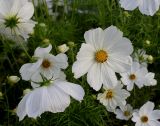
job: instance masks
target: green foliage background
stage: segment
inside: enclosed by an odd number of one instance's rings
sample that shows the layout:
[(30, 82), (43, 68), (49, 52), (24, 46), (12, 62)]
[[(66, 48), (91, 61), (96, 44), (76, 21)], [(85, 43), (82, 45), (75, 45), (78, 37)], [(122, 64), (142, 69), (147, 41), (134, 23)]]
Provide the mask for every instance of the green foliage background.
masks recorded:
[[(148, 69), (156, 74), (156, 78), (158, 82), (157, 86), (151, 87), (145, 87), (139, 90), (136, 86), (131, 93), (131, 97), (127, 101), (135, 108), (139, 108), (148, 100), (152, 101), (156, 104), (156, 108), (159, 108), (160, 102), (159, 94), (160, 94), (160, 22), (160, 11), (156, 13), (153, 17), (147, 16), (141, 14), (138, 9), (131, 12), (127, 12), (122, 9), (119, 4), (117, 0), (73, 0), (70, 2), (66, 0), (65, 3), (69, 11), (66, 14), (65, 7), (59, 7), (54, 4), (53, 8), (53, 12), (59, 12), (59, 16), (55, 19), (51, 16), (49, 14), (45, 4), (38, 6), (35, 10), (34, 20), (40, 23), (44, 23), (47, 25), (43, 27), (39, 24), (36, 25), (34, 34), (28, 39), (28, 43), (25, 44), (25, 46), (31, 56), (33, 55), (34, 51), (37, 46), (44, 46), (47, 44), (43, 41), (48, 38), (53, 46), (52, 54), (56, 55), (58, 53), (57, 46), (71, 41), (75, 42), (75, 46), (70, 48), (70, 49), (67, 53), (69, 60), (69, 66), (65, 72), (67, 76), (67, 80), (81, 85), (84, 89), (86, 94), (85, 95), (84, 100), (80, 103), (74, 100), (72, 102), (69, 106), (64, 113), (57, 113), (55, 114), (47, 112), (43, 114), (36, 120), (26, 117), (23, 121), (19, 122), (17, 117), (12, 110), (16, 108), (23, 94), (23, 90), (27, 88), (31, 88), (29, 82), (21, 81), (14, 85), (10, 85), (7, 81), (7, 76), (11, 75), (15, 75), (19, 76), (19, 70), (22, 65), (27, 62), (31, 62), (20, 45), (12, 41), (7, 40), (2, 37), (0, 39), (1, 44), (0, 45), (0, 89), (3, 94), (3, 98), (0, 99), (0, 126), (48, 126), (124, 126), (122, 125), (134, 126), (135, 124), (130, 121), (123, 121), (116, 119), (114, 114), (107, 112), (104, 106), (99, 103), (96, 99), (97, 92), (93, 91), (88, 85), (86, 81), (86, 75), (77, 80), (73, 78), (73, 74), (71, 70), (72, 65), (75, 60), (76, 55), (79, 50), (80, 46), (84, 41), (84, 32), (90, 29), (100, 27), (104, 29), (112, 25), (117, 26), (124, 34), (128, 38), (132, 41), (134, 48), (144, 48), (148, 53), (154, 57), (154, 63), (149, 65)], [(152, 44), (146, 45), (145, 40), (150, 40)], [(80, 10), (84, 13), (79, 13)]]

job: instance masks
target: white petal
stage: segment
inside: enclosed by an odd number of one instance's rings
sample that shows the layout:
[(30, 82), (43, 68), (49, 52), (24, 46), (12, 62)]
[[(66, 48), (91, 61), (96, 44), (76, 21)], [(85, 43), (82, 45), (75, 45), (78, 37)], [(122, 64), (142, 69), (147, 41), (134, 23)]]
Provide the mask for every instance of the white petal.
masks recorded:
[(74, 78), (78, 78), (82, 76), (88, 72), (92, 66), (94, 62), (87, 60), (83, 60), (85, 61), (78, 61), (74, 62), (74, 63), (72, 67), (72, 71), (74, 74)]
[(159, 8), (159, 1), (157, 0), (140, 0), (139, 6), (139, 10), (140, 10), (142, 14), (153, 16), (158, 10)]
[(18, 10), (19, 12), (21, 0), (13, 0), (12, 6), (10, 12), (12, 14), (17, 14)]
[(22, 18), (24, 20), (28, 20), (33, 16), (34, 12), (34, 7), (32, 3), (30, 2), (26, 2), (28, 3), (24, 3), (26, 4), (20, 9), (18, 13), (18, 17)]
[(121, 7), (125, 9), (126, 10), (133, 10), (137, 8), (138, 6), (138, 0), (120, 0)]
[(33, 74), (34, 73), (35, 73), (40, 66), (42, 62), (41, 58), (40, 60), (39, 60), (35, 63), (29, 63), (25, 64), (21, 67), (19, 71), (21, 75), (23, 80), (27, 80), (26, 81), (31, 79), (31, 77)]
[(140, 69), (140, 64), (137, 62), (132, 62), (131, 71), (131, 73), (133, 73)]
[(140, 118), (138, 113), (136, 112), (135, 112), (131, 115), (133, 115), (132, 120), (134, 122), (140, 121), (139, 120)]
[(50, 96), (51, 102), (51, 108), (53, 109), (49, 110), (54, 113), (66, 111), (64, 110), (69, 106), (70, 102), (70, 96), (63, 91), (59, 88), (53, 85), (54, 86), (50, 85), (52, 86), (48, 87), (48, 95)]
[(95, 56), (96, 49), (95, 51), (95, 49), (92, 45), (83, 43), (81, 46), (80, 51), (78, 53), (76, 58), (78, 59), (76, 60), (84, 60), (82, 61), (87, 60), (94, 60)]
[(97, 91), (100, 90), (100, 89), (102, 85), (102, 77), (101, 64), (96, 63), (95, 62), (89, 70), (87, 76), (87, 81), (92, 88)]
[(79, 85), (64, 81), (58, 81), (53, 84), (58, 87), (66, 93), (71, 96), (75, 99), (79, 101), (83, 100), (84, 94), (85, 94), (83, 88)]
[(155, 105), (153, 104), (155, 103), (149, 101), (147, 102), (141, 107), (139, 112), (141, 116), (142, 115), (144, 114), (147, 115), (145, 114), (150, 114), (153, 110)]
[(160, 119), (160, 110), (155, 110), (151, 112), (150, 114), (151, 116), (150, 115), (151, 119), (157, 120)]
[(19, 118), (19, 121), (23, 120), (24, 118), (27, 114), (27, 107), (29, 106), (26, 106), (26, 103), (30, 95), (30, 93), (29, 93), (25, 95), (18, 105), (17, 110), (16, 108), (16, 112)]
[(49, 53), (51, 51), (52, 47), (51, 43), (48, 47), (44, 48), (39, 47), (37, 48), (36, 49), (34, 53), (34, 57), (40, 57), (44, 56), (44, 55)]
[(32, 75), (32, 74), (28, 69), (32, 67), (33, 64), (31, 63), (27, 63), (29, 64), (25, 64), (21, 67), (19, 72), (20, 72), (22, 79), (27, 81), (30, 80), (30, 79)]
[(68, 61), (67, 63), (68, 59), (68, 58), (66, 54), (61, 53), (61, 54), (56, 55), (55, 57), (56, 61), (56, 65), (60, 68), (65, 69), (68, 67)]
[(23, 35), (24, 40), (25, 39), (29, 38), (29, 35), (28, 34), (32, 33), (34, 29), (32, 28), (34, 28), (36, 23), (33, 21), (29, 22), (25, 22), (21, 23), (18, 24), (18, 32), (19, 32), (22, 37)]
[(114, 26), (111, 26), (107, 28), (104, 30), (104, 43), (103, 41), (104, 45), (103, 43), (104, 47), (102, 47), (107, 49), (105, 50), (109, 50), (111, 47), (115, 46), (115, 43), (116, 45), (121, 38), (122, 38), (123, 34), (118, 28)]
[[(103, 85), (104, 85), (109, 88), (112, 87), (116, 86), (117, 84), (117, 78), (114, 71), (109, 67), (108, 66), (105, 62), (104, 64), (102, 64), (101, 68), (101, 72), (103, 81)], [(95, 76), (92, 77), (95, 78)]]
[(160, 126), (160, 122), (156, 120), (152, 121), (149, 121), (149, 126)]
[(28, 99), (26, 104), (27, 108), (27, 113), (29, 117), (36, 118), (42, 114), (43, 112), (42, 106), (41, 105), (43, 101), (42, 102), (43, 94), (43, 90), (47, 90), (46, 89), (45, 87), (40, 87), (42, 88), (37, 88), (31, 92), (31, 93)]
[(9, 0), (0, 0), (0, 14), (2, 14), (4, 16), (9, 13), (11, 6), (12, 2)]
[(114, 55), (112, 54), (116, 54), (122, 56), (130, 56), (128, 55), (132, 54), (133, 50), (133, 48), (132, 44), (130, 40), (124, 37), (123, 37), (119, 38), (119, 40), (113, 45), (115, 46), (110, 47), (108, 50), (109, 54)]
[(132, 62), (131, 58), (129, 57), (130, 56), (126, 57), (119, 55), (112, 55), (108, 58), (107, 62), (110, 67), (116, 72), (118, 73), (122, 73), (127, 71), (130, 70), (131, 66), (131, 62)]
[(100, 28), (95, 28), (97, 29), (93, 29), (85, 32), (84, 37), (87, 44), (89, 44), (93, 45), (96, 49), (100, 49), (103, 48), (103, 43), (104, 35), (104, 31)]

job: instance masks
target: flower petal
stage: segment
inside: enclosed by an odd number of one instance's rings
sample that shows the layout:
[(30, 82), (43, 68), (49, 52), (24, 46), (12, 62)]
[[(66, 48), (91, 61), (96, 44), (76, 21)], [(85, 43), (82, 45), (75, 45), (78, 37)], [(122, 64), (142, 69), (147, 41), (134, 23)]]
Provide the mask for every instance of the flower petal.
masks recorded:
[(48, 96), (49, 94), (51, 101), (51, 106), (50, 104), (51, 108), (51, 109), (50, 111), (54, 113), (66, 111), (64, 110), (69, 106), (70, 102), (70, 96), (64, 92), (59, 88), (53, 85), (52, 84), (49, 88), (48, 86)]
[(28, 117), (36, 118), (42, 114), (43, 112), (42, 106), (41, 105), (43, 101), (42, 102), (43, 94), (43, 90), (47, 90), (46, 89), (45, 87), (40, 87), (42, 88), (37, 88), (31, 92), (30, 96), (29, 96), (26, 104), (27, 108), (27, 111)]
[(74, 62), (73, 66), (72, 67), (72, 71), (74, 74), (74, 78), (78, 78), (82, 76), (87, 73), (92, 66), (94, 62), (90, 61), (86, 60), (88, 61), (85, 60), (83, 61), (78, 61)]
[(79, 101), (83, 100), (84, 94), (85, 94), (83, 88), (79, 85), (64, 81), (58, 81), (53, 84), (62, 90), (67, 94), (71, 96), (75, 99)]
[(87, 60), (94, 60), (96, 51), (94, 47), (92, 45), (83, 43), (81, 46), (80, 51), (78, 53), (76, 58), (78, 59), (76, 60), (84, 60), (82, 61)]
[(121, 7), (125, 9), (126, 10), (133, 10), (137, 8), (138, 6), (138, 1), (136, 0), (120, 0)]
[(27, 2), (27, 4), (26, 2), (24, 6), (21, 6), (23, 7), (19, 10), (18, 15), (19, 18), (20, 16), (21, 20), (28, 20), (33, 16), (34, 12), (34, 7), (32, 3), (31, 2)]
[(11, 6), (12, 2), (9, 0), (0, 0), (0, 14), (2, 14), (4, 16), (9, 13)]
[(42, 57), (46, 54), (47, 54), (51, 51), (52, 47), (51, 43), (48, 47), (44, 48), (39, 47), (37, 48), (36, 49), (34, 53), (34, 57)]
[(95, 28), (97, 29), (93, 29), (85, 32), (84, 37), (87, 44), (90, 44), (94, 46), (94, 48), (98, 49), (102, 49), (103, 47), (104, 32), (101, 28)]
[(160, 110), (155, 110), (150, 113), (150, 118), (156, 120), (160, 119)]
[(109, 27), (104, 30), (104, 37), (103, 48), (107, 48), (105, 49), (108, 50), (116, 44), (118, 43), (118, 41), (122, 38), (123, 34), (118, 28), (114, 26), (111, 26)]
[(87, 76), (87, 81), (92, 88), (97, 91), (100, 90), (100, 89), (102, 85), (102, 77), (101, 64), (96, 63), (95, 62), (89, 70)]
[(147, 115), (145, 114), (150, 114), (153, 110), (155, 106), (153, 102), (148, 101), (148, 102), (145, 103), (140, 109), (139, 114), (141, 115), (145, 115), (143, 114)]
[(27, 114), (27, 107), (29, 106), (26, 106), (26, 103), (29, 97), (30, 97), (30, 93), (29, 93), (25, 95), (18, 105), (17, 110), (16, 108), (16, 112), (19, 118), (19, 121), (23, 120), (24, 118)]
[(122, 73), (127, 71), (130, 70), (132, 62), (132, 61), (130, 56), (126, 57), (118, 55), (113, 55), (109, 57), (107, 61), (108, 65), (116, 72), (118, 73)]
[(61, 53), (55, 56), (56, 63), (56, 66), (60, 67), (58, 68), (66, 69), (68, 66), (68, 61), (67, 63), (68, 59), (68, 58), (66, 54)]
[[(109, 67), (108, 68), (108, 64), (107, 63), (103, 63), (105, 64), (102, 64), (101, 69), (102, 73), (103, 83), (107, 88), (109, 88), (113, 87), (117, 85), (117, 78), (114, 71)], [(95, 78), (95, 76), (92, 77)]]
[(139, 5), (139, 9), (142, 14), (148, 15), (152, 16), (158, 11), (159, 7), (160, 4), (158, 0), (140, 0), (139, 3), (140, 1)]

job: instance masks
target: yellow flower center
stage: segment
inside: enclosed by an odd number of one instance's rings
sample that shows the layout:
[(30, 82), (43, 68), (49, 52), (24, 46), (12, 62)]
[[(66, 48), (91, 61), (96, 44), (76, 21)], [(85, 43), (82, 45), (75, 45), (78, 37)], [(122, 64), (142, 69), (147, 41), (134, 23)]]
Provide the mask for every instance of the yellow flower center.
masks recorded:
[(125, 115), (126, 117), (130, 116), (130, 112), (128, 111), (124, 111), (123, 115), (124, 113), (124, 117)]
[(43, 59), (42, 66), (42, 67), (46, 69), (50, 67), (51, 65), (50, 61), (46, 59), (44, 61)]
[(95, 55), (95, 59), (98, 63), (102, 63), (106, 61), (108, 57), (108, 56), (107, 52), (103, 50), (100, 50), (96, 52)]
[(147, 116), (143, 116), (142, 115), (141, 120), (143, 123), (147, 123), (148, 121), (148, 117)]
[(109, 99), (111, 99), (113, 97), (113, 93), (112, 90), (108, 90), (106, 94), (106, 98)]
[(131, 74), (129, 77), (130, 80), (135, 80), (136, 79), (136, 75), (135, 74)]

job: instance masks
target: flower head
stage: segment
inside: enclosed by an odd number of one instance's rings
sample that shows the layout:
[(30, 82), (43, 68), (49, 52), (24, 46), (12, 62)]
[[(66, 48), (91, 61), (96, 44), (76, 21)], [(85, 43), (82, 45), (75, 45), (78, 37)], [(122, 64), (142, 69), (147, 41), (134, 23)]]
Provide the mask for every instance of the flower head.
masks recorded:
[(0, 33), (6, 35), (8, 37), (12, 38), (14, 36), (21, 36), (25, 39), (27, 39), (29, 37), (28, 34), (33, 32), (33, 29), (36, 23), (37, 22), (32, 21), (31, 18), (32, 17), (34, 12), (34, 8), (32, 3), (27, 1), (28, 0), (10, 0), (12, 1), (6, 0), (0, 0)]
[(65, 110), (70, 104), (70, 96), (75, 99), (79, 101), (83, 100), (84, 95), (84, 91), (82, 87), (76, 84), (75, 84), (65, 81), (59, 79), (59, 80), (50, 81), (49, 85), (47, 86), (43, 86), (35, 89), (26, 94), (20, 102), (17, 108), (17, 114), (19, 118), (20, 122), (27, 114), (28, 116), (29, 117), (36, 118), (45, 112), (50, 112), (54, 113), (61, 112), (65, 111)]
[(134, 112), (133, 114), (132, 121), (136, 123), (136, 126), (160, 126), (160, 122), (158, 120), (160, 117), (160, 110), (153, 110), (154, 108), (154, 103), (153, 103), (149, 101), (143, 105), (138, 112)]
[(117, 83), (117, 78), (115, 74), (115, 72), (119, 73), (127, 71), (130, 68), (131, 62), (129, 55), (132, 53), (133, 49), (131, 42), (127, 38), (123, 37), (123, 33), (114, 26), (110, 26), (110, 27), (104, 30), (100, 28), (95, 29), (85, 32), (84, 36), (86, 43), (83, 43), (77, 55), (77, 60), (73, 65), (72, 69), (75, 78), (78, 78), (87, 73), (87, 80), (89, 84), (93, 89), (97, 91), (101, 88), (101, 87), (103, 83), (106, 87), (111, 86), (112, 86)]
[(52, 47), (50, 44), (49, 46), (45, 48), (41, 48), (39, 47), (36, 49), (33, 57), (37, 58), (37, 61), (34, 63), (28, 63), (23, 65), (20, 70), (21, 75), (23, 80), (27, 80), (26, 81), (30, 80), (35, 81), (35, 80), (38, 81), (41, 77), (42, 76), (47, 79), (49, 80), (53, 78), (54, 77), (59, 76), (61, 69), (65, 69), (68, 66), (67, 57), (65, 54), (59, 54), (55, 56), (49, 53), (51, 51)]
[(124, 120), (128, 120), (132, 117), (133, 109), (131, 105), (130, 104), (126, 104), (128, 105), (123, 106), (119, 109), (115, 109), (117, 110), (114, 112), (116, 114), (116, 118), (119, 119)]
[(105, 90), (104, 93), (102, 93), (98, 94), (98, 97), (97, 98), (100, 102), (101, 103), (108, 109), (106, 110), (113, 112), (118, 106), (121, 107), (126, 105), (126, 100), (128, 96), (129, 98), (130, 94), (130, 93), (124, 89), (121, 88), (123, 87), (122, 84), (121, 85), (119, 81), (118, 84), (114, 87), (112, 87), (108, 88), (104, 87)]
[(144, 87), (142, 86), (147, 86), (156, 85), (157, 83), (157, 82), (154, 78), (154, 73), (148, 72), (147, 68), (142, 66), (137, 62), (133, 62), (131, 67), (130, 71), (129, 71), (125, 73), (121, 73), (122, 79), (121, 77), (121, 82), (122, 80), (123, 84), (127, 86), (127, 90), (131, 91), (133, 88), (134, 84), (135, 84), (140, 88)]

